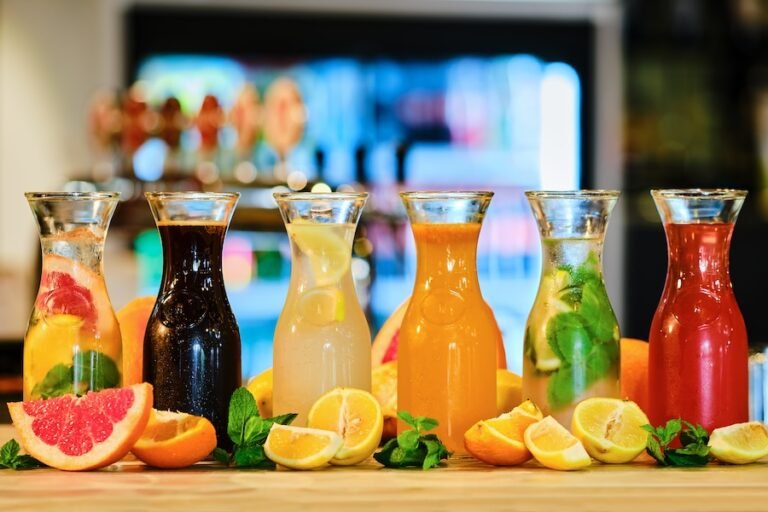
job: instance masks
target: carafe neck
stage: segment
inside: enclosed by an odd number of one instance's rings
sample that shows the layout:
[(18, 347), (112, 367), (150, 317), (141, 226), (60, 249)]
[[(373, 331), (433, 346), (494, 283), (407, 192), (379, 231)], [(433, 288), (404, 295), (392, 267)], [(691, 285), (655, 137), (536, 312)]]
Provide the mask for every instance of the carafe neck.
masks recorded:
[(685, 224), (667, 223), (665, 229), (667, 238), (669, 258), (668, 264), (670, 279), (681, 280), (695, 276), (704, 281), (715, 281), (730, 285), (729, 272), (729, 259), (730, 245), (734, 224), (730, 223), (698, 223)]
[(223, 286), (222, 256), (226, 225), (222, 224), (174, 224), (157, 226), (161, 235), (164, 262), (163, 285), (165, 289), (172, 287), (192, 285), (206, 287)]
[(477, 268), (477, 248), (481, 225), (480, 223), (469, 223), (465, 224), (412, 224), (416, 247), (417, 259), (417, 268), (416, 283), (425, 286), (436, 286), (454, 288), (469, 288), (478, 283)]

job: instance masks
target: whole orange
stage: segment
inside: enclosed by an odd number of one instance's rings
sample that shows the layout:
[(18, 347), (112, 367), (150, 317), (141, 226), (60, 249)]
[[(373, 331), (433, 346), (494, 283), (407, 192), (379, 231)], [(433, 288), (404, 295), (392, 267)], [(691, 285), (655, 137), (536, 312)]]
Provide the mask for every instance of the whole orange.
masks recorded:
[(647, 411), (649, 405), (648, 382), (648, 343), (642, 340), (627, 338), (621, 338), (621, 362), (620, 366), (621, 380), (621, 397), (627, 399), (634, 401), (643, 411)]
[(123, 347), (123, 385), (126, 386), (143, 382), (143, 348), (145, 332), (148, 321), (156, 300), (156, 296), (147, 296), (134, 299), (116, 313), (120, 327)]

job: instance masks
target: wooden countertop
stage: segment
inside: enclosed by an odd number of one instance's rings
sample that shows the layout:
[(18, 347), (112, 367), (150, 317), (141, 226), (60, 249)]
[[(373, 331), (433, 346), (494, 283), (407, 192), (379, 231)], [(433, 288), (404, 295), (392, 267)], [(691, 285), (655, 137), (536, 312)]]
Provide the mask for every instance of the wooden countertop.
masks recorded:
[[(745, 466), (712, 465), (698, 469), (657, 468), (645, 463), (616, 466), (596, 464), (587, 470), (569, 473), (547, 470), (532, 462), (516, 468), (493, 468), (468, 459), (460, 459), (434, 470), (387, 470), (372, 462), (349, 468), (334, 468), (309, 472), (249, 470), (234, 470), (202, 465), (190, 469), (171, 471), (150, 470), (138, 462), (124, 462), (99, 471), (83, 473), (71, 473), (48, 469), (25, 471), (0, 471), (0, 504), (3, 510), (24, 511), (73, 510), (87, 512), (165, 510), (233, 512), (237, 510), (286, 511), (396, 511), (400, 512), (452, 510), (535, 511), (598, 511), (615, 512), (624, 510), (705, 511), (749, 511), (768, 510), (768, 463)], [(4, 442), (14, 434), (10, 426), (0, 426), (0, 441)]]

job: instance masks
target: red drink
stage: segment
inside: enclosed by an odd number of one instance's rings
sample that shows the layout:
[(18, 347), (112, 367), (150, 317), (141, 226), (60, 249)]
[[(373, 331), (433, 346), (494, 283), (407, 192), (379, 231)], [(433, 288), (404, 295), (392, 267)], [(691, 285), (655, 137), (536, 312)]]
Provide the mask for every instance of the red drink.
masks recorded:
[(745, 324), (734, 295), (729, 274), (729, 249), (734, 222), (692, 223), (672, 223), (665, 219), (669, 256), (667, 279), (662, 297), (651, 326), (649, 363), (650, 419), (655, 426), (675, 417), (704, 426), (708, 430), (748, 420), (748, 345)]

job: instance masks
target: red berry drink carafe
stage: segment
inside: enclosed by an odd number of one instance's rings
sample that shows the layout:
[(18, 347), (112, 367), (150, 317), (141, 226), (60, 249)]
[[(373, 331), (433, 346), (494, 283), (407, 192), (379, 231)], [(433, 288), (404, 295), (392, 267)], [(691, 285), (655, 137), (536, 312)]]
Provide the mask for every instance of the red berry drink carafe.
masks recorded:
[(677, 417), (710, 430), (748, 420), (748, 344), (745, 323), (735, 298), (729, 272), (729, 250), (734, 225), (747, 191), (733, 190), (695, 190), (653, 190), (652, 194), (664, 224), (668, 246), (668, 269), (664, 291), (653, 320), (649, 337), (649, 365), (650, 419), (655, 426)]

